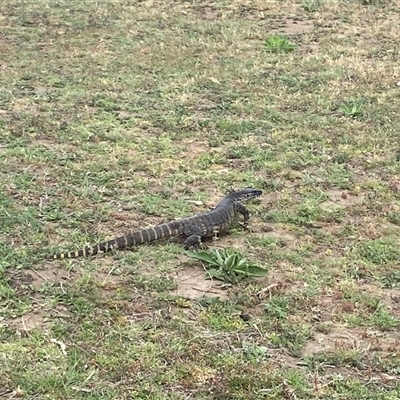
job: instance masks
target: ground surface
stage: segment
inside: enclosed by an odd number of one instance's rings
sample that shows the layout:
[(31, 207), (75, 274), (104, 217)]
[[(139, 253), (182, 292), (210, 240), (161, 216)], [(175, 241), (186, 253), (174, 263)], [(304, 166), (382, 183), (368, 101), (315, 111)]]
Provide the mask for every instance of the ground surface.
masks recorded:
[[(0, 6), (0, 160), (0, 398), (43, 399), (398, 399), (400, 395), (400, 271), (399, 267), (400, 195), (400, 59), (399, 54), (400, 18), (398, 1), (228, 1), (206, 2), (152, 1), (130, 2), (40, 1), (30, 2), (2, 2)], [(180, 243), (166, 242), (92, 259), (46, 262), (42, 256), (53, 251), (71, 250), (140, 228), (210, 209), (229, 189), (251, 186), (265, 190), (262, 199), (249, 205), (252, 212), (251, 233), (236, 228), (213, 246), (236, 249), (270, 272), (264, 280), (224, 288), (217, 282), (205, 280), (202, 266), (185, 255)], [(264, 44), (271, 34), (284, 34), (295, 47), (293, 51), (271, 52)]]

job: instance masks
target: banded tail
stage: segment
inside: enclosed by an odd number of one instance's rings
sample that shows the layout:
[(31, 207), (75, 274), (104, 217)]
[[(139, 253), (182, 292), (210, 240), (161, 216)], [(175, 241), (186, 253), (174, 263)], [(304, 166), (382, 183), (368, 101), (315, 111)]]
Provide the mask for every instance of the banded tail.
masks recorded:
[(126, 248), (147, 243), (166, 238), (178, 235), (182, 232), (179, 224), (173, 223), (171, 224), (164, 224), (142, 230), (132, 233), (107, 241), (79, 250), (54, 254), (46, 256), (46, 259), (62, 259), (96, 255), (100, 253), (105, 253), (113, 250)]

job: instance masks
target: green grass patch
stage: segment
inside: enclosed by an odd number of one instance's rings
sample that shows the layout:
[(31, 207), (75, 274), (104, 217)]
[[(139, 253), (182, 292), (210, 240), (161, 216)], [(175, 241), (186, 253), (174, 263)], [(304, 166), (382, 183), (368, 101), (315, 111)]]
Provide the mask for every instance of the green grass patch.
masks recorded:
[[(2, 72), (0, 82), (0, 345), (1, 356), (0, 397), (68, 399), (287, 399), (355, 399), (386, 400), (399, 398), (399, 250), (399, 103), (397, 86), (399, 58), (395, 3), (387, 1), (328, 2), (310, 0), (295, 2), (237, 2), (153, 3), (71, 1), (67, 4), (40, 0), (33, 2), (2, 2)], [(51, 262), (43, 259), (45, 253), (77, 249), (136, 230), (212, 209), (228, 191), (246, 187), (262, 188), (264, 196), (248, 205), (251, 217), (247, 232), (236, 222), (218, 241), (204, 240), (209, 255), (225, 254), (205, 280), (207, 266), (188, 258), (179, 238), (95, 257)], [(253, 279), (232, 279), (234, 269), (241, 265)]]

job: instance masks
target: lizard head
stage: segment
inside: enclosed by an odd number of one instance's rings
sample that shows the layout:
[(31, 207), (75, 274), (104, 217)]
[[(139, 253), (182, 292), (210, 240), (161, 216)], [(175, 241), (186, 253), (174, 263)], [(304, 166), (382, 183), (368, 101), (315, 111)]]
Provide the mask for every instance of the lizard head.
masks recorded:
[(235, 191), (229, 194), (229, 195), (234, 201), (243, 202), (258, 197), (262, 194), (262, 191), (257, 189), (249, 188), (243, 188), (245, 189), (239, 191)]

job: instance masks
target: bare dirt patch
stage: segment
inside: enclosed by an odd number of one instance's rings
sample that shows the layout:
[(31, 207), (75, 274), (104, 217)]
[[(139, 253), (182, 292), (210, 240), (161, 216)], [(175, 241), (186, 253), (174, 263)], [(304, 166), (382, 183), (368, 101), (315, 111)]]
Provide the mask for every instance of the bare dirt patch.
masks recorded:
[[(114, 275), (114, 271), (117, 269), (116, 264), (114, 259), (114, 263), (110, 263), (102, 264), (103, 268), (103, 271), (98, 270), (94, 272), (92, 278), (95, 283), (106, 290), (112, 290), (120, 286), (123, 282), (123, 278), (118, 276)], [(108, 264), (109, 266), (107, 269), (103, 267)]]
[(309, 32), (313, 29), (313, 21), (308, 20), (304, 20), (286, 19), (283, 26), (276, 31), (289, 35), (294, 35), (301, 34)]
[(186, 150), (185, 155), (190, 159), (195, 159), (204, 154), (210, 151), (210, 148), (207, 142), (201, 142), (193, 140), (183, 140), (181, 145), (185, 146)]
[(298, 241), (298, 238), (294, 235), (290, 233), (289, 232), (278, 225), (277, 225), (272, 228), (272, 229), (267, 231), (268, 236), (277, 239), (282, 246), (283, 247), (295, 248)]
[(34, 310), (34, 311), (27, 313), (20, 317), (12, 319), (5, 319), (2, 321), (0, 321), (0, 326), (6, 326), (14, 329), (21, 334), (28, 334), (32, 330), (36, 328), (45, 329), (49, 325), (45, 320), (44, 314), (38, 310)]
[(120, 270), (121, 268), (117, 261), (110, 253), (106, 255), (99, 255), (95, 257), (96, 261), (96, 266), (91, 265), (90, 270), (88, 267), (90, 260), (89, 258), (77, 258), (69, 260), (70, 268), (66, 269), (59, 265), (57, 266), (58, 261), (55, 261), (52, 265), (50, 261), (45, 264), (45, 268), (38, 270), (31, 270), (35, 276), (33, 284), (36, 289), (39, 289), (43, 283), (58, 283), (61, 281), (73, 281), (84, 274), (90, 276), (90, 278), (97, 286), (109, 289), (119, 285), (123, 279), (120, 275)]
[(8, 274), (10, 287), (17, 291), (19, 291), (26, 287), (34, 283), (34, 278), (31, 273), (21, 270), (17, 270), (10, 273)]
[[(396, 289), (383, 289), (382, 292), (381, 296), (382, 300), (386, 303), (392, 314), (396, 316), (398, 318), (400, 318), (400, 290)], [(400, 336), (399, 339), (400, 341)]]
[(364, 200), (364, 196), (360, 194), (361, 195), (356, 195), (347, 191), (338, 189), (332, 189), (327, 191), (327, 193), (330, 197), (330, 199), (320, 204), (320, 208), (327, 210), (332, 209), (332, 207), (340, 207), (345, 208), (350, 207), (357, 204), (361, 204)]
[(308, 342), (302, 353), (303, 357), (321, 353), (330, 354), (337, 351), (344, 350), (356, 350), (362, 353), (370, 351), (378, 351), (382, 353), (393, 353), (394, 349), (398, 349), (399, 343), (399, 339), (398, 334), (389, 332), (383, 332), (367, 329), (353, 329), (337, 328), (328, 333), (317, 333), (312, 341)]
[(55, 283), (61, 280), (65, 280), (69, 279), (68, 273), (66, 271), (55, 265), (47, 265), (45, 269), (38, 270), (34, 269), (29, 270), (32, 277), (32, 283), (33, 287), (37, 290), (45, 283)]
[(221, 299), (228, 299), (228, 291), (221, 288), (221, 283), (214, 280), (205, 280), (205, 273), (204, 269), (200, 267), (190, 266), (176, 273), (175, 278), (177, 286), (173, 294), (192, 299), (203, 297), (217, 297)]

